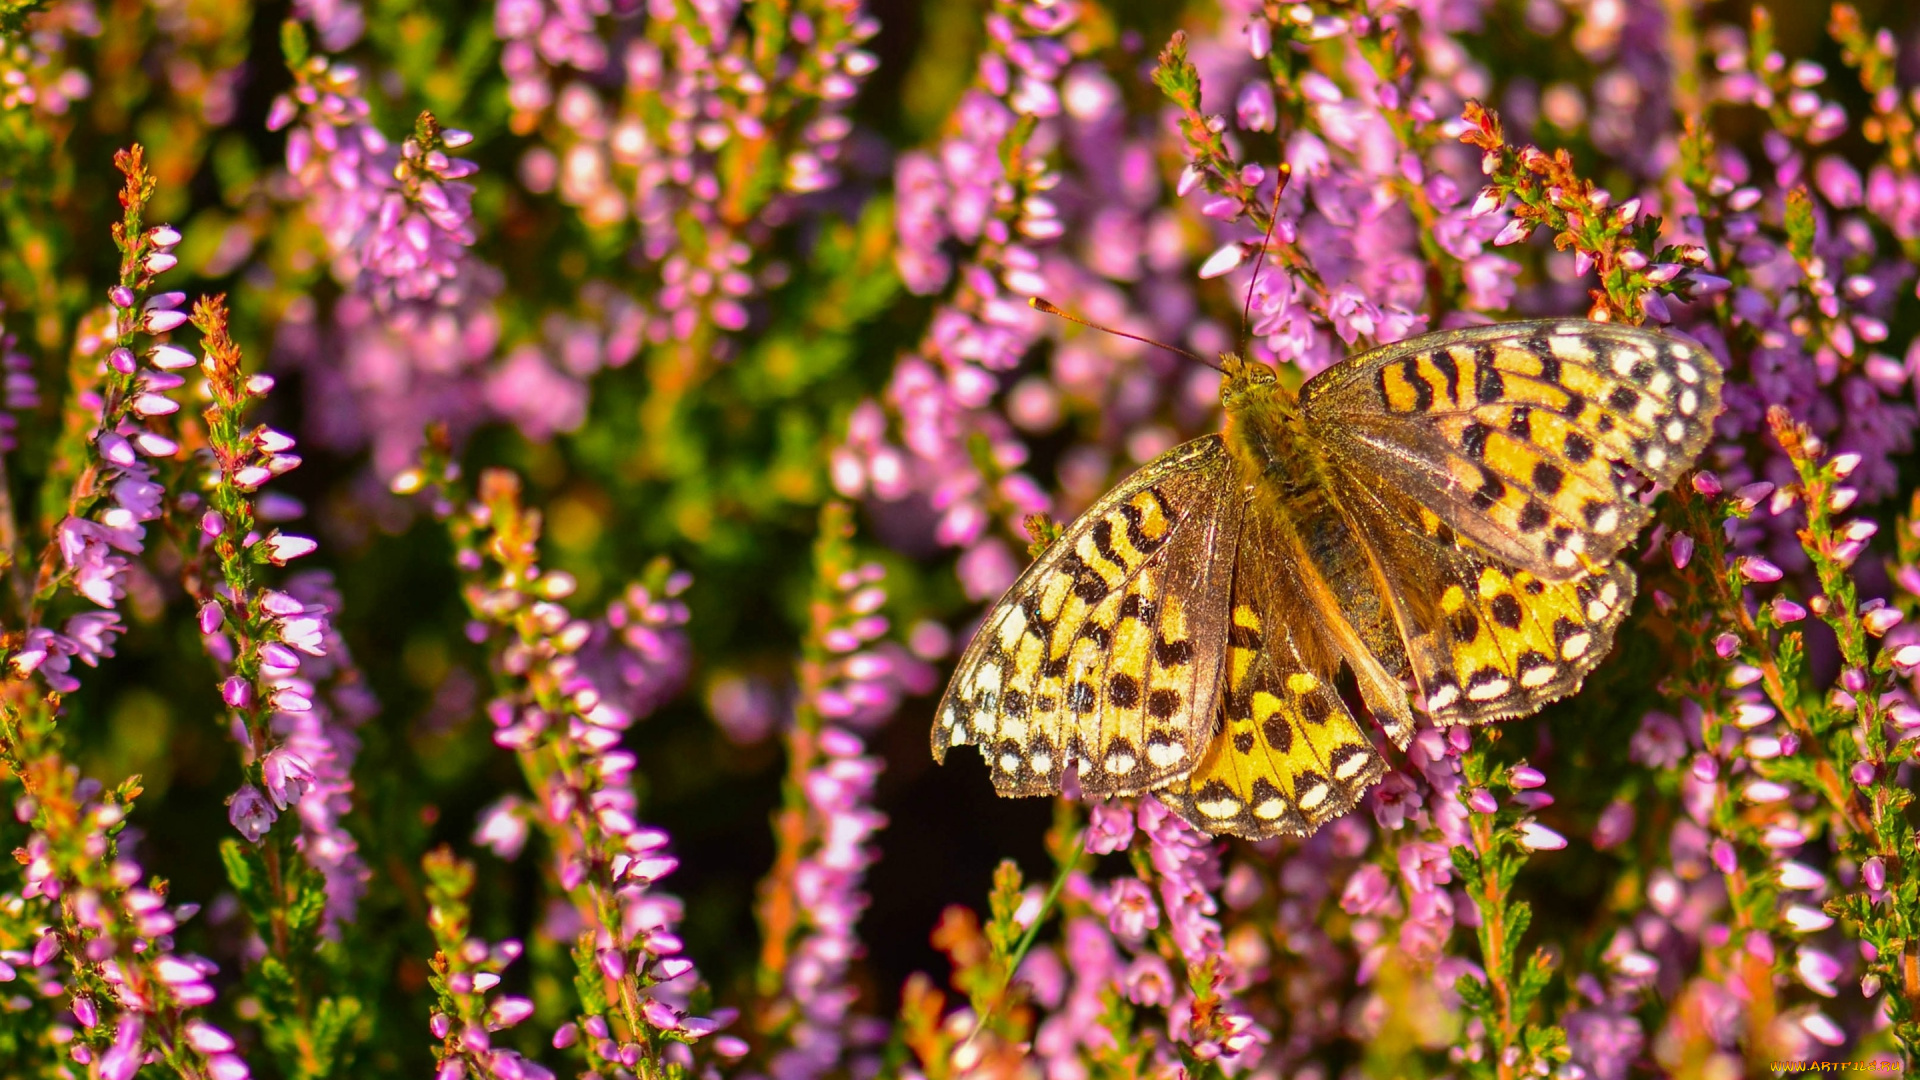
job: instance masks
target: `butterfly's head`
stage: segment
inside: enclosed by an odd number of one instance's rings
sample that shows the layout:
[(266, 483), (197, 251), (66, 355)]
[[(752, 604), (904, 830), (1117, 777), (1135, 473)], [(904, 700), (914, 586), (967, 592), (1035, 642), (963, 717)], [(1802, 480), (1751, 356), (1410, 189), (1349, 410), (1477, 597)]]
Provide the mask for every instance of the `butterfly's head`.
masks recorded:
[(1234, 353), (1222, 353), (1220, 359), (1222, 375), (1221, 390), (1222, 405), (1230, 415), (1256, 410), (1290, 409), (1294, 396), (1280, 384), (1273, 368), (1256, 360), (1246, 359)]

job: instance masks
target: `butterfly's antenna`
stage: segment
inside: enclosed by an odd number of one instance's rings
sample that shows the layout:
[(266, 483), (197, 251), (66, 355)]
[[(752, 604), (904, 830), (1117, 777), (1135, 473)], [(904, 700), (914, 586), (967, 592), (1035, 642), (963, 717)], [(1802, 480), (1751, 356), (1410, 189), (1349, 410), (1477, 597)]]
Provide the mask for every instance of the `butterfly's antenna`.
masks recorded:
[(1283, 161), (1278, 167), (1278, 175), (1270, 220), (1261, 247), (1257, 253), (1252, 275), (1249, 281), (1243, 309), (1243, 338), (1242, 351), (1245, 352), (1245, 337), (1250, 331), (1250, 311), (1253, 294), (1262, 262), (1269, 246), (1277, 220), (1280, 199), (1289, 184), (1291, 173), (1291, 165)]
[(1118, 330), (1080, 318), (1064, 311), (1045, 299), (1037, 296), (1029, 298), (1029, 306), (1036, 310), (1063, 318), (1067, 320), (1099, 331), (1151, 345), (1181, 355), (1218, 371), (1222, 369), (1218, 365), (1190, 351), (1146, 337)]

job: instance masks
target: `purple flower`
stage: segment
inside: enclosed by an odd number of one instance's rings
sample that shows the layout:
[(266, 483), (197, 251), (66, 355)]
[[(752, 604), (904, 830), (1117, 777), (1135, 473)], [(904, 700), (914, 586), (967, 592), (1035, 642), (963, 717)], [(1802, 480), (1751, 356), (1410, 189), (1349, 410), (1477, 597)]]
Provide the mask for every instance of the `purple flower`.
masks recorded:
[(1099, 802), (1088, 805), (1089, 823), (1086, 841), (1087, 850), (1096, 854), (1106, 854), (1127, 849), (1131, 844), (1135, 829), (1135, 815), (1132, 807), (1120, 802)]
[(262, 775), (269, 795), (276, 809), (284, 810), (290, 805), (298, 802), (313, 784), (314, 774), (312, 767), (298, 755), (290, 751), (284, 745), (271, 750), (262, 762)]
[(1146, 932), (1160, 926), (1160, 914), (1146, 883), (1136, 878), (1118, 878), (1111, 883), (1106, 898), (1110, 928), (1117, 938), (1137, 947), (1145, 938)]
[(1396, 906), (1397, 897), (1387, 873), (1375, 864), (1367, 863), (1358, 868), (1347, 880), (1340, 899), (1342, 909), (1355, 916), (1367, 916), (1389, 912)]
[(228, 800), (230, 824), (251, 842), (258, 843), (271, 828), (278, 814), (256, 788), (248, 784), (243, 786)]
[(1624, 1080), (1640, 1056), (1646, 1040), (1640, 1022), (1630, 1014), (1599, 1009), (1583, 1009), (1570, 1013), (1565, 1020), (1568, 1044), (1574, 1062), (1587, 1070), (1598, 1080)]

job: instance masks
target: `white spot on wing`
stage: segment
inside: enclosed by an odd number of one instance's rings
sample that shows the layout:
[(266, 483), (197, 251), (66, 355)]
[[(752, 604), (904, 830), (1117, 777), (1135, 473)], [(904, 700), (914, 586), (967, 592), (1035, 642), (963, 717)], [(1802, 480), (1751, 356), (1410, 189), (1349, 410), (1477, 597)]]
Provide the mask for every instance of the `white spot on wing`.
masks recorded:
[(1299, 796), (1299, 804), (1304, 810), (1312, 811), (1325, 802), (1330, 792), (1330, 788), (1323, 782), (1317, 782)]
[(1608, 507), (1597, 515), (1591, 527), (1593, 532), (1600, 535), (1610, 534), (1617, 527), (1619, 517), (1618, 510), (1613, 507)]
[(1045, 775), (1052, 771), (1053, 762), (1050, 754), (1044, 750), (1033, 754), (1029, 761), (1029, 765), (1036, 774)]
[(1203, 814), (1211, 818), (1221, 819), (1230, 818), (1238, 812), (1240, 805), (1237, 800), (1229, 799), (1203, 801), (1196, 804)]
[(1511, 682), (1504, 678), (1498, 678), (1473, 687), (1468, 690), (1468, 697), (1475, 701), (1488, 701), (1499, 697), (1507, 693), (1511, 688)]
[(1549, 349), (1556, 358), (1566, 361), (1579, 362), (1588, 362), (1592, 360), (1592, 352), (1583, 339), (1576, 334), (1560, 333), (1549, 338)]
[(1137, 764), (1137, 759), (1129, 754), (1117, 751), (1108, 755), (1103, 764), (1104, 769), (1109, 775), (1122, 776), (1132, 773)]
[(1178, 742), (1149, 744), (1147, 748), (1148, 761), (1157, 768), (1168, 768), (1182, 761), (1186, 756), (1186, 748)]
[(1649, 468), (1657, 470), (1664, 467), (1668, 459), (1666, 451), (1660, 447), (1652, 447), (1646, 452), (1645, 461)]
[(1552, 681), (1557, 671), (1549, 666), (1541, 666), (1530, 669), (1521, 675), (1520, 680), (1523, 686), (1530, 688), (1536, 688)]
[(1369, 762), (1369, 756), (1365, 753), (1356, 753), (1351, 755), (1334, 770), (1335, 777), (1344, 782), (1365, 770)]
[(1569, 636), (1561, 647), (1562, 657), (1568, 660), (1574, 660), (1585, 654), (1591, 643), (1591, 635), (1585, 632), (1581, 632)]
[(1450, 685), (1445, 685), (1437, 689), (1428, 697), (1426, 706), (1429, 711), (1434, 711), (1446, 708), (1458, 699), (1459, 693), (1457, 687)]

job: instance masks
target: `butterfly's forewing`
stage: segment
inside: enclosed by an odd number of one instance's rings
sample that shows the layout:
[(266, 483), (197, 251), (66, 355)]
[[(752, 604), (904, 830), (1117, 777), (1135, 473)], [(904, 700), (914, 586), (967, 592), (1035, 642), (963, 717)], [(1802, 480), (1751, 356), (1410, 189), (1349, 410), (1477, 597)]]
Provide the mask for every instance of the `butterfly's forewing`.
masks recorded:
[(1453, 531), (1433, 513), (1391, 488), (1347, 484), (1336, 492), (1377, 567), (1398, 621), (1415, 679), (1429, 712), (1440, 723), (1476, 723), (1533, 713), (1549, 702), (1576, 692), (1585, 676), (1609, 652), (1614, 630), (1630, 608), (1635, 582), (1631, 570), (1615, 562), (1584, 578), (1551, 582), (1527, 570), (1505, 566)]
[[(1316, 562), (1295, 546), (1293, 524), (1256, 499), (1243, 522), (1230, 611), (1226, 691), (1222, 699), (1222, 722), (1192, 773), (1156, 793), (1198, 829), (1256, 839), (1279, 835), (1304, 835), (1348, 810), (1383, 771), (1383, 761), (1335, 688), (1344, 650), (1339, 640), (1352, 632), (1330, 622), (1346, 618), (1342, 611), (1324, 607), (1334, 583), (1315, 577)], [(1404, 693), (1393, 687), (1404, 711)]]
[(1406, 494), (1496, 558), (1552, 582), (1603, 572), (1651, 513), (1628, 495), (1629, 467), (1657, 482), (1670, 483), (1703, 449), (1720, 408), (1721, 373), (1715, 360), (1700, 348), (1648, 329), (1576, 320), (1550, 320), (1446, 331), (1382, 347), (1329, 369), (1303, 386), (1300, 403), (1310, 432), (1319, 440), (1329, 464), (1353, 486), (1391, 487)]
[(1083, 514), (1022, 576), (990, 612), (968, 647), (936, 714), (931, 743), (937, 760), (954, 744), (979, 745), (1002, 795), (1031, 795), (1058, 791), (1064, 767), (1077, 762), (1081, 790), (1093, 795), (1138, 793), (1188, 772), (1212, 731), (1225, 640), (1227, 596), (1244, 498), (1222, 439), (1216, 434), (1176, 447), (1132, 475)]

